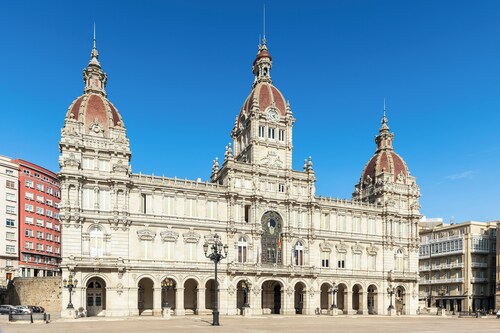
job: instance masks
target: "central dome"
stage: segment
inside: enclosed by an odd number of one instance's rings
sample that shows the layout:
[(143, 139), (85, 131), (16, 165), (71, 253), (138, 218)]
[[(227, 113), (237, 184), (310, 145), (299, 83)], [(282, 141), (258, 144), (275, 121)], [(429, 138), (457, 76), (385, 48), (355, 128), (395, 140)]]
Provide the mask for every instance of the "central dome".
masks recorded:
[(279, 110), (282, 117), (286, 115), (286, 104), (285, 99), (281, 92), (274, 86), (270, 83), (266, 82), (258, 82), (254, 87), (242, 106), (242, 112), (249, 113), (253, 106), (256, 100), (261, 112), (264, 112), (271, 106)]

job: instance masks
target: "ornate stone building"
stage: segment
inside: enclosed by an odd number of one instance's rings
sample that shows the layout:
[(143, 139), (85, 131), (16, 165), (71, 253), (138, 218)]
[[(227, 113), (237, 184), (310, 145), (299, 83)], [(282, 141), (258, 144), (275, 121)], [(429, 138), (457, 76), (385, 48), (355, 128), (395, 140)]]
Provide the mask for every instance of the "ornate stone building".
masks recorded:
[[(390, 303), (402, 314), (415, 314), (418, 306), (418, 252), (419, 190), (404, 161), (394, 152), (392, 144), (394, 135), (390, 133), (385, 114), (376, 140), (377, 150), (365, 167), (351, 201), (315, 196), (315, 174), (311, 159), (305, 160), (303, 170), (292, 170), (292, 133), (295, 120), (290, 106), (271, 80), (272, 59), (264, 40), (252, 65), (255, 79), (250, 93), (237, 116), (231, 135), (234, 143), (226, 147), (223, 161), (214, 160), (210, 181), (203, 182), (131, 173), (131, 153), (124, 123), (117, 109), (107, 98), (105, 89), (107, 78), (98, 60), (98, 53), (94, 44), (89, 65), (83, 72), (85, 86), (84, 93), (71, 104), (66, 114), (60, 142), (60, 177), (62, 192), (60, 217), (64, 234), (62, 276), (67, 279), (70, 274), (79, 281), (72, 298), (75, 308), (90, 315), (116, 316), (160, 313), (166, 297), (175, 315), (207, 313), (212, 308), (214, 292), (214, 265), (204, 255), (203, 244), (213, 242), (217, 233), (229, 247), (228, 257), (219, 265), (220, 309), (222, 314), (239, 314), (247, 301), (253, 314), (311, 314), (319, 311), (326, 312), (334, 302), (341, 312), (351, 314), (387, 314)], [(161, 285), (166, 278), (174, 282), (173, 291), (162, 290)], [(63, 294), (63, 309), (68, 302), (69, 295), (66, 290)], [(244, 281), (250, 286), (248, 298), (243, 289)]]

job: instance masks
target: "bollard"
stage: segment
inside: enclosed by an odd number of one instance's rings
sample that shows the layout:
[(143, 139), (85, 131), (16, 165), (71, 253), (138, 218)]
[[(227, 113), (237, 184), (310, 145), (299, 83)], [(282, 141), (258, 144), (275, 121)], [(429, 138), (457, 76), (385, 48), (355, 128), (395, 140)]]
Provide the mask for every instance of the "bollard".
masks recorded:
[(30, 315), (30, 322), (33, 323), (33, 316), (31, 312)]

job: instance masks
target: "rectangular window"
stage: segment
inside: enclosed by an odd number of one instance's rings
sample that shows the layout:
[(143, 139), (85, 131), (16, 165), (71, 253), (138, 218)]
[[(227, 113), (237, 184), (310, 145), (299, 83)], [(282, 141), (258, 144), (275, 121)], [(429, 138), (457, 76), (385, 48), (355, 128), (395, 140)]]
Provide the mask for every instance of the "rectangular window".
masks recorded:
[(16, 214), (16, 211), (15, 206), (13, 206), (7, 205), (6, 208), (6, 213), (9, 214)]
[(376, 255), (369, 255), (368, 258), (368, 269), (371, 270), (375, 270), (376, 266)]
[(284, 193), (285, 191), (285, 184), (281, 183), (279, 183), (278, 186), (278, 190), (280, 193)]
[(104, 171), (106, 172), (110, 171), (110, 162), (106, 160), (100, 160), (98, 161), (99, 165), (99, 169), (100, 171)]
[(345, 268), (345, 260), (346, 254), (344, 253), (339, 253), (338, 256), (338, 268), (342, 268), (341, 269)]
[(330, 214), (328, 213), (322, 213), (321, 216), (320, 224), (320, 228), (323, 230), (330, 230)]
[(16, 195), (13, 193), (6, 193), (6, 200), (9, 201), (16, 201)]
[(284, 130), (281, 130), (280, 128), (279, 133), (279, 141), (283, 142), (284, 140), (285, 134)]
[(275, 138), (275, 128), (268, 128), (268, 139), (274, 140)]
[(42, 215), (44, 214), (44, 208), (40, 207), (37, 206), (36, 209), (36, 213)]
[(100, 210), (109, 211), (110, 209), (110, 191), (108, 190), (100, 190), (99, 193), (99, 208)]
[(166, 258), (167, 260), (171, 260), (175, 259), (174, 248), (175, 250), (175, 242), (170, 241), (166, 241), (168, 242), (165, 242), (166, 250)]
[(15, 184), (15, 182), (11, 180), (7, 180), (6, 183), (6, 188), (11, 189), (16, 189)]
[(34, 182), (31, 180), (25, 180), (25, 186), (30, 188), (34, 188)]
[(37, 255), (35, 255), (34, 258), (34, 262), (36, 263), (40, 263), (41, 259), (41, 257)]
[(44, 185), (40, 183), (37, 183), (36, 185), (36, 189), (40, 191), (44, 191)]
[(46, 210), (46, 216), (48, 217), (52, 217), (52, 213), (53, 214), (51, 210), (47, 209)]
[(43, 203), (44, 201), (44, 197), (40, 195), (37, 195), (36, 197), (36, 201), (40, 203)]
[(25, 236), (28, 237), (33, 237), (34, 233), (33, 234), (33, 230), (29, 229), (25, 229)]
[(46, 191), (46, 193), (52, 195), (53, 193), (53, 189), (52, 188), (47, 186)]
[[(6, 253), (13, 254), (17, 253), (16, 252), (16, 247), (13, 245), (6, 245)], [(12, 266), (11, 264), (10, 266)]]
[(321, 252), (321, 267), (326, 268), (330, 267), (329, 266), (329, 261), (330, 253), (328, 252)]
[(185, 204), (185, 216), (188, 217), (195, 217), (197, 216), (196, 205), (196, 199), (186, 199)]
[(13, 219), (6, 219), (6, 226), (9, 227), (15, 227), (15, 220)]
[(339, 215), (337, 221), (337, 231), (345, 231), (346, 229), (346, 216), (344, 215)]
[(94, 207), (94, 191), (93, 189), (85, 188), (82, 191), (82, 205), (83, 209), (93, 209)]
[(167, 215), (174, 215), (175, 201), (175, 197), (171, 196), (167, 196), (163, 197), (163, 213)]
[(46, 239), (50, 241), (52, 241), (52, 234), (48, 233), (46, 233)]
[(30, 262), (31, 260), (31, 255), (29, 254), (23, 254), (23, 261), (26, 262)]
[(152, 213), (153, 209), (152, 208), (152, 195), (148, 194), (141, 194), (141, 206), (140, 208), (142, 213), (148, 214)]
[(59, 231), (60, 231), (60, 227), (59, 224), (54, 224), (54, 230)]
[(218, 215), (217, 213), (218, 207), (217, 202), (215, 201), (207, 201), (207, 210), (206, 217), (210, 219), (217, 219)]
[(9, 240), (16, 240), (16, 236), (15, 232), (6, 232), (6, 239)]
[(196, 246), (198, 244), (194, 243), (186, 243), (186, 249), (185, 256), (185, 260), (190, 261), (194, 261), (197, 259)]
[(53, 222), (49, 221), (44, 222), (46, 223), (46, 228), (48, 229), (52, 229), (52, 223)]
[(245, 205), (244, 217), (244, 221), (247, 222), (249, 222), (250, 218), (250, 213), (251, 205)]
[(354, 216), (353, 218), (352, 229), (353, 227), (353, 232), (360, 233), (361, 231), (361, 218), (358, 216)]
[(34, 194), (30, 192), (25, 192), (25, 198), (29, 200), (34, 200)]
[(82, 168), (85, 169), (90, 170), (94, 170), (94, 160), (95, 159), (91, 158), (84, 157), (82, 160)]
[(43, 219), (37, 218), (36, 221), (36, 225), (39, 226), (43, 227), (44, 225), (44, 221)]
[(60, 236), (56, 235), (54, 237), (54, 241), (59, 243), (60, 241)]
[(51, 206), (53, 205), (53, 201), (50, 199), (46, 199), (46, 205)]
[(353, 269), (360, 269), (361, 267), (361, 254), (359, 253), (354, 253), (353, 256)]
[(25, 248), (28, 249), (32, 250), (33, 248), (33, 244), (32, 242), (26, 241), (25, 244)]
[(370, 235), (374, 235), (376, 230), (375, 229), (375, 219), (373, 218), (369, 218), (368, 221), (368, 234)]
[(46, 251), (48, 252), (52, 252), (52, 246), (50, 245), (46, 245)]
[(39, 243), (37, 243), (36, 246), (36, 250), (39, 251), (43, 251), (43, 244)]
[(263, 126), (259, 126), (259, 137), (264, 138), (265, 136), (265, 127)]
[(44, 233), (40, 231), (37, 231), (36, 234), (37, 234), (37, 238), (39, 239), (43, 239), (44, 237)]

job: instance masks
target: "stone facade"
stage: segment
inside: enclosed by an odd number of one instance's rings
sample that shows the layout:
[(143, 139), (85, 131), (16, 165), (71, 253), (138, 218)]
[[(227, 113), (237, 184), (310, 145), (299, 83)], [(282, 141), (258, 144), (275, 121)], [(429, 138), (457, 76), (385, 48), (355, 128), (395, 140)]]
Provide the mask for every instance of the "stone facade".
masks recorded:
[(58, 316), (62, 308), (62, 303), (61, 298), (62, 294), (61, 281), (60, 277), (54, 277), (49, 277), (15, 278), (9, 287), (7, 304), (18, 305), (34, 305), (44, 307), (46, 312)]
[[(85, 307), (88, 315), (116, 316), (160, 313), (166, 300), (176, 315), (209, 313), (213, 303), (214, 291), (214, 264), (205, 257), (202, 244), (214, 242), (216, 233), (229, 248), (228, 256), (219, 265), (220, 310), (222, 314), (240, 314), (247, 302), (253, 315), (269, 313), (284, 314), (312, 314), (319, 311), (327, 312), (334, 303), (341, 312), (351, 314), (387, 314), (389, 305), (394, 304), (398, 313), (416, 314), (418, 302), (418, 253), (419, 189), (404, 162), (392, 149), (392, 138), (385, 115), (376, 141), (378, 150), (365, 168), (351, 201), (315, 196), (315, 174), (311, 158), (305, 160), (303, 170), (292, 170), (292, 130), (295, 120), (290, 106), (271, 80), (272, 59), (264, 40), (253, 64), (255, 79), (252, 90), (236, 118), (231, 134), (234, 143), (226, 147), (223, 161), (215, 159), (209, 181), (179, 179), (132, 173), (130, 145), (121, 116), (107, 97), (105, 90), (107, 78), (101, 67), (95, 43), (89, 65), (84, 71), (85, 91), (69, 107), (61, 134), (60, 157), (62, 196), (60, 215), (64, 235), (62, 271), (63, 279), (70, 275), (79, 280), (72, 299), (75, 308)], [(170, 278), (174, 284), (172, 289), (162, 290), (162, 282)], [(68, 302), (68, 292), (63, 292), (63, 309)], [(73, 314), (63, 310), (63, 316)]]

